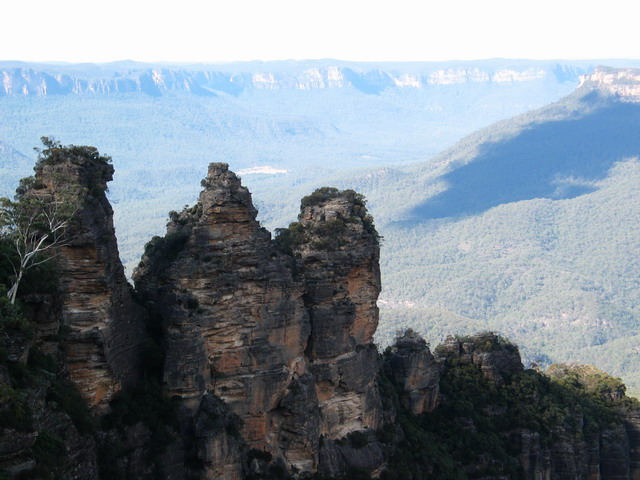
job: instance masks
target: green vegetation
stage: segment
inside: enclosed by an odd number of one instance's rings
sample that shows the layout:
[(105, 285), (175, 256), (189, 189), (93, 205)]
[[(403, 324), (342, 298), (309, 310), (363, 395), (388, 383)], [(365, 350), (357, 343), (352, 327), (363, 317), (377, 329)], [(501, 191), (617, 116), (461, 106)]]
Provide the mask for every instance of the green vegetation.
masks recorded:
[(624, 408), (633, 407), (638, 407), (640, 404), (636, 398), (626, 396), (626, 387), (620, 378), (612, 376), (590, 365), (579, 365), (553, 364), (545, 372), (553, 381), (567, 388), (589, 397), (597, 405), (603, 407), (615, 406)]
[[(0, 368), (8, 374), (9, 382), (0, 385), (0, 423), (6, 428), (14, 429), (19, 432), (33, 432), (37, 434), (37, 438), (29, 453), (36, 462), (34, 468), (21, 474), (20, 478), (61, 478), (68, 466), (66, 448), (61, 431), (44, 429), (40, 424), (42, 415), (49, 415), (55, 412), (62, 412), (67, 415), (80, 434), (93, 434), (95, 430), (95, 421), (86, 402), (81, 396), (74, 384), (59, 375), (58, 363), (55, 358), (42, 352), (32, 343), (35, 327), (29, 319), (31, 314), (27, 305), (23, 304), (22, 299), (25, 295), (54, 293), (57, 289), (58, 273), (54, 262), (47, 262), (48, 258), (40, 255), (33, 255), (34, 260), (21, 275), (20, 295), (9, 296), (10, 287), (16, 284), (14, 275), (19, 268), (21, 251), (15, 248), (17, 241), (14, 232), (16, 227), (13, 223), (0, 237), (0, 321)], [(19, 211), (18, 220), (32, 204), (28, 198), (31, 189), (38, 188), (33, 179), (29, 178), (22, 181), (17, 191), (17, 200), (12, 206)], [(39, 236), (38, 219), (34, 235)], [(41, 404), (35, 399), (43, 396)], [(63, 422), (59, 428), (65, 428)], [(39, 218), (36, 211), (34, 218)], [(28, 357), (23, 356), (28, 351)]]
[[(329, 250), (341, 248), (346, 245), (351, 224), (357, 224), (361, 222), (365, 231), (372, 235), (376, 242), (382, 240), (375, 228), (372, 216), (367, 213), (366, 200), (364, 196), (350, 189), (341, 191), (333, 187), (323, 187), (316, 190), (311, 194), (301, 199), (301, 211), (298, 222), (290, 223), (288, 228), (276, 228), (275, 233), (275, 245), (283, 252), (294, 255), (296, 248), (308, 243), (312, 248), (319, 250)], [(305, 210), (317, 206), (322, 206), (335, 199), (341, 199), (351, 206), (350, 210), (346, 217), (339, 213), (336, 218), (324, 219), (317, 218), (312, 222), (305, 224), (303, 217)]]
[(308, 207), (324, 204), (328, 201), (337, 198), (344, 198), (358, 207), (365, 207), (366, 201), (363, 195), (354, 191), (354, 190), (349, 189), (341, 191), (334, 187), (322, 187), (317, 189), (311, 194), (302, 198), (301, 203), (301, 211)]
[(6, 296), (6, 287), (0, 284), (0, 333), (5, 338), (0, 338), (0, 361), (6, 361), (8, 341), (11, 335), (18, 335), (30, 340), (33, 333), (33, 327), (29, 321), (25, 318), (22, 308), (20, 304), (12, 304)]
[(53, 138), (42, 136), (41, 141), (45, 148), (43, 149), (35, 149), (38, 153), (38, 158), (36, 164), (35, 169), (39, 169), (43, 166), (50, 166), (69, 161), (74, 164), (87, 161), (96, 165), (104, 165), (112, 162), (112, 157), (100, 155), (96, 147), (90, 146), (83, 146), (69, 145), (65, 146)]
[(353, 205), (351, 213), (351, 217), (343, 219), (333, 219), (323, 223), (322, 230), (317, 234), (324, 235), (339, 235), (345, 231), (345, 224), (354, 221), (357, 217), (361, 220), (366, 231), (373, 235), (378, 241), (381, 238), (375, 228), (373, 218), (367, 211), (366, 205), (367, 201), (364, 195), (351, 189), (341, 190), (334, 187), (323, 187), (316, 190), (310, 195), (303, 197), (301, 201), (301, 210), (313, 206), (323, 204), (332, 199), (340, 197), (346, 199), (346, 201)]
[(481, 332), (474, 335), (454, 335), (454, 338), (459, 342), (463, 344), (472, 342), (476, 351), (483, 353), (499, 351), (507, 351), (513, 353), (518, 352), (518, 347), (505, 338), (492, 332)]
[(282, 251), (290, 255), (293, 255), (295, 248), (303, 244), (306, 240), (303, 224), (296, 222), (290, 223), (288, 228), (279, 228), (275, 230), (275, 242), (277, 247)]
[(23, 179), (15, 201), (0, 197), (0, 246), (6, 263), (2, 270), (9, 270), (9, 265), (12, 272), (5, 279), (11, 279), (11, 285), (7, 293), (10, 303), (15, 303), (20, 284), (28, 271), (46, 263), (55, 257), (57, 248), (68, 243), (69, 239), (67, 232), (72, 220), (73, 208), (69, 202), (58, 201), (46, 192), (42, 193), (36, 188), (34, 179)]
[[(544, 365), (556, 362), (589, 363), (623, 378), (633, 395), (640, 391), (640, 363), (635, 348), (640, 317), (639, 263), (640, 251), (637, 240), (640, 164), (635, 158), (640, 152), (640, 142), (629, 131), (638, 127), (638, 106), (576, 96), (552, 107), (496, 125), (465, 140), (433, 160), (449, 167), (438, 170), (432, 163), (406, 170), (409, 175), (388, 174), (388, 180), (355, 185), (370, 198), (371, 209), (385, 238), (381, 259), (383, 285), (380, 327), (376, 339), (384, 345), (391, 343), (395, 329), (412, 327), (434, 343), (453, 333), (465, 334), (480, 330), (495, 330), (520, 343), (526, 361)], [(531, 164), (539, 160), (535, 173), (531, 172)]]
[[(323, 184), (355, 189), (349, 180), (331, 181), (336, 171), (387, 164), (405, 164), (429, 158), (475, 130), (490, 123), (549, 103), (571, 92), (589, 61), (563, 66), (563, 78), (555, 78), (556, 63), (539, 62), (487, 61), (473, 63), (481, 70), (542, 68), (550, 73), (549, 79), (511, 84), (496, 83), (423, 86), (419, 88), (390, 88), (370, 95), (352, 87), (302, 91), (289, 89), (273, 90), (243, 89), (235, 80), (249, 81), (253, 66), (220, 67), (215, 76), (237, 75), (234, 81), (210, 87), (232, 93), (213, 96), (169, 91), (159, 96), (131, 92), (74, 94), (1, 96), (2, 116), (0, 120), (0, 197), (12, 192), (18, 179), (29, 174), (34, 163), (29, 157), (33, 146), (43, 133), (75, 143), (95, 145), (112, 154), (117, 177), (110, 188), (121, 255), (130, 272), (137, 264), (148, 239), (164, 231), (167, 212), (196, 198), (207, 162), (222, 158), (235, 171), (262, 164), (288, 170), (287, 175), (242, 175), (254, 196), (262, 219), (272, 229), (289, 224), (297, 214), (299, 199)], [(443, 67), (439, 64), (407, 64), (408, 72), (432, 72)], [(95, 72), (74, 66), (71, 77), (95, 78)], [(299, 75), (300, 64), (288, 66), (281, 64), (267, 67)], [(131, 66), (116, 66), (111, 71), (129, 79)], [(52, 66), (46, 68), (52, 76), (66, 67)], [(399, 66), (387, 65), (380, 67), (391, 73)], [(149, 74), (146, 65), (137, 74)]]
[[(638, 408), (640, 404), (634, 399), (616, 395), (625, 391), (620, 381), (592, 367), (556, 365), (547, 374), (531, 369), (513, 375), (502, 385), (487, 379), (478, 367), (452, 354), (446, 359), (444, 372), (440, 384), (443, 402), (432, 412), (415, 416), (402, 409), (398, 400), (401, 388), (393, 385), (384, 374), (380, 379), (380, 387), (387, 406), (393, 405), (399, 410), (398, 421), (404, 436), (398, 437), (390, 425), (378, 432), (378, 439), (388, 445), (396, 439), (403, 438), (394, 453), (387, 469), (379, 478), (416, 480), (429, 478), (448, 479), (468, 479), (498, 476), (513, 479), (526, 478), (517, 460), (522, 443), (519, 437), (524, 430), (538, 435), (541, 447), (549, 447), (560, 441), (582, 441), (594, 434), (621, 424), (623, 412), (629, 407)], [(487, 351), (499, 351), (509, 343), (499, 338), (500, 345), (493, 347), (486, 346)]]
[[(401, 164), (426, 158), (478, 126), (549, 101), (569, 91), (573, 85), (557, 86), (553, 94), (516, 85), (500, 98), (494, 84), (475, 96), (460, 86), (444, 87), (421, 94), (410, 90), (351, 97), (299, 91), (286, 101), (278, 91), (203, 100), (172, 95), (157, 99), (131, 93), (125, 96), (1, 98), (0, 137), (17, 148), (0, 145), (2, 179), (9, 187), (31, 167), (18, 150), (28, 151), (37, 135), (50, 131), (62, 138), (79, 138), (108, 149), (118, 160), (119, 176), (112, 189), (118, 234), (124, 258), (132, 266), (147, 238), (163, 229), (166, 211), (195, 198), (204, 158), (223, 157), (236, 169), (263, 162), (297, 171), (282, 177), (264, 178), (245, 176), (266, 226), (285, 225), (295, 216), (295, 200), (322, 183), (364, 192), (386, 241), (382, 252), (384, 292), (379, 340), (387, 344), (396, 329), (410, 325), (434, 342), (448, 334), (494, 329), (520, 342), (528, 360), (544, 365), (559, 361), (589, 362), (624, 378), (633, 393), (640, 391), (640, 361), (637, 354), (640, 295), (637, 233), (640, 171), (634, 157), (638, 155), (637, 107), (609, 104), (599, 99), (574, 97), (560, 105), (506, 122), (468, 138), (431, 161), (412, 167), (368, 168), (373, 162)], [(487, 112), (488, 102), (497, 98), (515, 100), (519, 104)], [(3, 316), (19, 328), (21, 314), (5, 309)], [(333, 171), (344, 166), (365, 168), (338, 175)], [(341, 109), (352, 112), (347, 119), (337, 115)], [(295, 245), (295, 235), (282, 243)], [(446, 100), (455, 91), (456, 104)], [(292, 106), (284, 116), (282, 105)]]
[[(435, 342), (448, 333), (495, 329), (522, 343), (530, 360), (547, 355), (551, 361), (590, 361), (629, 380), (631, 372), (640, 372), (633, 353), (634, 339), (613, 326), (595, 334), (589, 325), (612, 316), (616, 323), (638, 319), (634, 290), (637, 253), (627, 227), (611, 223), (614, 218), (624, 218), (634, 201), (633, 197), (608, 220), (589, 211), (603, 189), (571, 199), (546, 202), (534, 199), (498, 215), (491, 210), (462, 220), (431, 220), (419, 225), (391, 225), (445, 189), (440, 175), (473, 156), (478, 141), (500, 142), (502, 134), (488, 131), (468, 139), (440, 158), (412, 168), (398, 166), (432, 157), (458, 139), (491, 122), (546, 104), (572, 91), (576, 84), (577, 66), (567, 67), (574, 81), (554, 76), (556, 65), (540, 67), (552, 72), (547, 80), (509, 84), (467, 84), (385, 90), (371, 95), (352, 89), (236, 92), (237, 96), (202, 97), (172, 93), (157, 97), (134, 93), (107, 95), (51, 95), (47, 97), (2, 97), (3, 116), (0, 120), (0, 180), (4, 192), (11, 192), (18, 178), (27, 175), (33, 163), (26, 155), (42, 133), (99, 146), (113, 155), (117, 172), (111, 188), (120, 252), (131, 274), (148, 239), (164, 230), (166, 212), (195, 199), (207, 161), (224, 158), (234, 170), (265, 164), (290, 171), (285, 175), (242, 175), (252, 193), (262, 221), (268, 228), (287, 225), (297, 216), (297, 200), (323, 184), (365, 193), (379, 231), (386, 239), (382, 252), (383, 298), (397, 303), (412, 302), (413, 308), (382, 309), (381, 331), (392, 332), (380, 341), (390, 341), (397, 326), (413, 326)], [(592, 135), (591, 143), (573, 144), (562, 152), (576, 158), (593, 151), (592, 159), (613, 141), (606, 140), (607, 133)], [(570, 204), (579, 204), (575, 234), (553, 241), (556, 221), (569, 232)], [(544, 156), (550, 139), (562, 137), (551, 133), (526, 147), (529, 151)], [(584, 327), (565, 329), (546, 318), (566, 318), (583, 319)], [(513, 138), (524, 129), (527, 118), (500, 126)], [(528, 118), (541, 123), (559, 117), (557, 111)], [(637, 134), (615, 139), (619, 145), (629, 144)], [(622, 186), (609, 198), (623, 199), (627, 188)], [(563, 292), (563, 301), (549, 301), (555, 292)], [(564, 345), (555, 342), (565, 334), (572, 338)], [(609, 267), (596, 259), (613, 256)], [(483, 64), (479, 68), (498, 68), (495, 62)], [(568, 191), (571, 183), (564, 182), (558, 189)], [(483, 170), (485, 180), (496, 168)], [(613, 130), (620, 123), (608, 118)], [(514, 149), (505, 158), (518, 158)], [(598, 239), (597, 231), (605, 231), (607, 236)], [(567, 248), (553, 250), (563, 241)]]
[[(81, 435), (93, 435), (95, 431), (95, 421), (86, 402), (81, 396), (74, 384), (58, 375), (58, 365), (54, 358), (41, 352), (36, 347), (31, 346), (26, 364), (17, 359), (9, 359), (4, 355), (0, 362), (0, 368), (6, 369), (11, 383), (0, 385), (0, 423), (6, 429), (11, 429), (24, 433), (37, 433), (37, 439), (27, 454), (35, 460), (34, 467), (20, 474), (20, 479), (53, 478), (65, 478), (69, 465), (65, 441), (68, 425), (58, 420), (54, 427), (49, 424), (42, 426), (42, 419), (51, 416), (55, 412), (62, 412), (68, 416)], [(3, 336), (15, 346), (19, 347), (30, 341), (15, 331), (5, 332)], [(43, 396), (41, 405), (37, 399)]]
[[(59, 373), (58, 360), (42, 352), (32, 343), (35, 326), (28, 320), (30, 312), (21, 299), (28, 294), (55, 293), (57, 284), (57, 271), (55, 262), (44, 262), (26, 271), (22, 280), (20, 293), (13, 304), (5, 294), (10, 283), (10, 275), (3, 276), (4, 283), (0, 284), (0, 366), (9, 376), (10, 382), (0, 386), (0, 421), (4, 427), (27, 433), (37, 433), (37, 439), (28, 454), (37, 462), (33, 468), (20, 474), (20, 478), (64, 478), (69, 466), (65, 441), (68, 425), (63, 422), (43, 427), (41, 421), (57, 412), (66, 414), (80, 435), (93, 436), (98, 446), (99, 467), (104, 478), (124, 478), (121, 461), (124, 453), (119, 435), (124, 433), (124, 427), (140, 422), (147, 426), (151, 435), (145, 446), (145, 453), (151, 465), (173, 440), (176, 423), (176, 408), (174, 403), (165, 396), (156, 378), (162, 366), (163, 358), (156, 341), (150, 340), (145, 353), (145, 378), (133, 391), (121, 391), (112, 400), (110, 412), (99, 422), (74, 384)], [(9, 238), (3, 236), (0, 240), (0, 272), (13, 272), (11, 261), (16, 254)], [(26, 180), (20, 186), (30, 186), (34, 181)], [(23, 353), (30, 352), (25, 362)], [(102, 423), (100, 436), (97, 426)], [(57, 335), (62, 335), (63, 325)]]
[(323, 187), (316, 190), (311, 194), (302, 198), (301, 203), (301, 209), (307, 208), (307, 207), (320, 205), (325, 203), (330, 200), (339, 196), (339, 190), (334, 187)]
[[(59, 248), (72, 242), (72, 227), (85, 189), (90, 189), (89, 194), (102, 195), (107, 182), (111, 177), (112, 169), (90, 168), (83, 171), (97, 178), (85, 179), (87, 183), (82, 187), (69, 181), (66, 174), (59, 172), (52, 175), (55, 186), (55, 193), (33, 177), (27, 177), (20, 180), (14, 201), (4, 197), (0, 198), (0, 248), (12, 271), (6, 278), (11, 278), (11, 285), (7, 293), (10, 302), (15, 303), (20, 285), (24, 277), (29, 271), (50, 261), (56, 256)], [(110, 158), (101, 156), (94, 147), (82, 146), (63, 146), (58, 142), (46, 137), (41, 138), (46, 149), (40, 150), (36, 164), (36, 171), (46, 166), (51, 166), (64, 162), (90, 164), (99, 167), (110, 162)]]
[(163, 237), (155, 236), (145, 245), (145, 253), (139, 264), (141, 268), (152, 266), (159, 271), (166, 269), (180, 254), (189, 237), (190, 230), (187, 228), (183, 228), (174, 232), (168, 233)]

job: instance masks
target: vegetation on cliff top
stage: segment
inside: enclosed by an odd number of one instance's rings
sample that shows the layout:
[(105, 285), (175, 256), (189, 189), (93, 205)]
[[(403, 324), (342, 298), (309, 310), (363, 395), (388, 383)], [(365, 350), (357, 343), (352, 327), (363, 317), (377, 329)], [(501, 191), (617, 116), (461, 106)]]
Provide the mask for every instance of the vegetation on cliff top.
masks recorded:
[[(287, 114), (281, 115), (285, 92), (264, 91), (242, 98), (153, 98), (141, 94), (80, 96), (51, 94), (47, 97), (3, 98), (3, 142), (27, 153), (34, 139), (52, 125), (61, 138), (89, 138), (118, 155), (119, 179), (113, 194), (121, 251), (126, 261), (137, 260), (150, 231), (161, 228), (165, 212), (179, 199), (190, 199), (193, 167), (204, 158), (220, 157), (241, 168), (266, 160), (290, 171), (286, 176), (246, 175), (264, 218), (271, 219), (269, 225), (287, 225), (298, 209), (285, 210), (289, 198), (310, 190), (303, 182), (327, 182), (340, 188), (350, 187), (366, 193), (381, 232), (387, 237), (387, 258), (382, 267), (387, 301), (415, 303), (415, 309), (383, 309), (382, 325), (402, 322), (426, 333), (435, 342), (440, 334), (496, 328), (530, 348), (532, 358), (544, 352), (551, 361), (577, 361), (594, 363), (625, 378), (631, 389), (633, 376), (640, 386), (640, 363), (634, 349), (638, 341), (629, 331), (637, 327), (637, 242), (633, 242), (635, 196), (623, 174), (614, 177), (606, 199), (601, 185), (593, 193), (559, 201), (529, 200), (500, 211), (458, 220), (437, 220), (409, 229), (384, 226), (401, 217), (394, 205), (425, 202), (440, 185), (433, 170), (438, 161), (424, 163), (414, 169), (377, 168), (328, 180), (329, 168), (388, 162), (409, 162), (430, 157), (479, 126), (552, 101), (570, 92), (577, 83), (577, 70), (569, 65), (553, 65), (544, 80), (510, 84), (434, 86), (426, 90), (398, 89), (392, 94), (350, 96), (350, 109), (327, 107), (344, 103), (345, 96), (310, 91), (288, 103)], [(609, 164), (613, 158), (637, 156), (636, 121), (612, 111), (590, 121), (566, 121), (559, 126), (572, 134), (553, 133), (549, 123), (554, 113), (528, 116), (544, 129), (519, 140), (530, 140), (518, 153), (515, 140), (500, 149), (500, 133), (486, 131), (456, 147), (459, 153), (473, 153), (475, 140), (488, 140), (483, 158), (487, 161), (479, 180), (509, 177), (492, 160), (500, 150), (511, 160), (530, 158), (520, 153), (551, 159), (558, 144), (570, 142), (557, 163), (581, 161), (577, 173), (592, 164)], [(14, 152), (3, 154), (0, 169), (26, 165), (25, 156)], [(579, 190), (580, 172), (571, 181), (558, 183), (548, 192)], [(18, 175), (5, 170), (1, 180), (11, 188)], [(454, 189), (467, 206), (470, 189), (458, 187)], [(522, 192), (532, 192), (539, 175), (531, 176)], [(521, 127), (513, 123), (504, 131), (514, 139)], [(389, 104), (402, 105), (389, 116), (380, 114)], [(317, 122), (321, 112), (331, 115), (331, 121)], [(496, 188), (489, 192), (494, 200), (504, 189)], [(566, 171), (558, 180), (570, 180), (571, 171)], [(575, 120), (579, 108), (570, 109)], [(261, 148), (245, 148), (253, 142)], [(620, 136), (611, 142), (616, 129)], [(616, 209), (616, 215), (602, 215)]]
[[(378, 234), (374, 224), (373, 218), (368, 212), (366, 206), (367, 201), (363, 195), (350, 189), (342, 190), (332, 187), (323, 187), (317, 189), (311, 194), (302, 198), (300, 212), (297, 222), (291, 222), (287, 228), (276, 228), (275, 233), (275, 242), (278, 248), (289, 254), (293, 254), (295, 250), (305, 244), (309, 244), (313, 248), (320, 250), (336, 249), (346, 244), (347, 239), (345, 237), (349, 231), (349, 224), (361, 223), (364, 231), (371, 235), (375, 242), (379, 243), (382, 237)], [(319, 218), (315, 221), (307, 222), (304, 218), (305, 210), (324, 206), (330, 202), (339, 199), (344, 199), (349, 206), (349, 211), (347, 217), (339, 214), (334, 218), (329, 219)]]
[[(487, 380), (480, 369), (461, 357), (437, 350), (444, 366), (444, 373), (441, 380), (442, 404), (431, 413), (415, 416), (403, 410), (397, 400), (399, 386), (393, 385), (383, 373), (380, 383), (384, 398), (396, 408), (403, 437), (388, 429), (379, 432), (379, 441), (387, 443), (393, 453), (387, 470), (381, 474), (383, 479), (461, 478), (481, 478), (492, 474), (521, 479), (523, 473), (515, 458), (521, 453), (519, 441), (524, 431), (537, 437), (541, 447), (552, 447), (567, 438), (574, 442), (588, 442), (591, 435), (620, 427), (625, 409), (638, 408), (638, 402), (625, 396), (625, 388), (621, 381), (591, 367), (555, 365), (545, 375), (535, 369), (509, 375), (504, 384)], [(111, 403), (111, 412), (102, 419), (102, 429), (108, 433), (108, 442), (103, 441), (100, 461), (102, 478), (122, 478), (123, 466), (118, 463), (118, 455), (125, 456), (119, 436), (130, 426), (141, 423), (151, 430), (150, 442), (145, 446), (152, 462), (173, 439), (171, 428), (175, 418), (175, 406), (163, 393), (159, 381), (163, 361), (161, 355), (149, 364), (149, 377), (137, 390), (119, 393)], [(55, 360), (32, 349), (27, 363), (4, 356), (0, 360), (0, 366), (8, 371), (10, 382), (0, 389), (0, 419), (18, 431), (34, 429), (34, 419), (27, 398), (38, 385), (46, 385), (48, 408), (66, 412), (79, 432), (89, 434), (95, 432), (96, 424), (74, 386), (58, 377), (58, 366)], [(32, 451), (38, 467), (49, 473), (65, 467), (65, 458), (55, 464), (65, 452), (64, 440), (55, 432), (42, 429)], [(0, 301), (0, 327), (14, 329), (6, 338), (29, 340), (29, 330), (19, 306)], [(479, 344), (475, 337), (457, 339), (462, 342), (476, 342), (477, 352), (488, 353), (501, 350), (516, 351), (515, 346), (500, 337), (484, 338)], [(311, 233), (319, 235), (339, 234), (351, 223), (348, 218), (320, 222), (322, 226)], [(310, 208), (335, 198), (339, 193), (336, 189), (326, 188), (311, 195), (304, 208)], [(364, 448), (368, 439), (356, 433), (348, 438), (353, 448)], [(363, 208), (355, 216), (363, 220), (367, 215), (363, 198), (354, 198), (354, 206)], [(159, 248), (150, 247), (158, 255), (167, 255), (166, 236)], [(296, 223), (304, 230), (289, 229), (289, 235), (305, 234), (303, 223)], [(367, 476), (360, 471), (357, 478)], [(394, 451), (393, 442), (400, 442)], [(176, 245), (178, 253), (183, 244)]]
[(45, 148), (41, 149), (37, 148), (35, 149), (38, 154), (35, 170), (47, 165), (49, 166), (62, 163), (69, 162), (76, 164), (84, 161), (88, 161), (96, 165), (105, 165), (113, 162), (110, 156), (101, 155), (96, 147), (90, 146), (63, 145), (58, 141), (50, 137), (42, 136), (41, 141)]
[[(530, 435), (534, 440), (530, 448), (553, 448), (563, 442), (593, 442), (593, 435), (622, 426), (624, 413), (630, 409), (638, 409), (640, 404), (636, 399), (624, 396), (624, 386), (619, 378), (615, 378), (591, 366), (555, 365), (546, 373), (531, 368), (509, 376), (502, 385), (483, 376), (481, 368), (454, 354), (442, 351), (443, 373), (440, 381), (441, 403), (434, 411), (416, 416), (403, 409), (399, 400), (402, 390), (401, 385), (393, 385), (383, 370), (380, 381), (383, 398), (398, 411), (398, 422), (404, 434), (380, 478), (386, 480), (419, 480), (433, 478), (450, 480), (503, 477), (514, 479), (526, 478), (518, 459), (524, 452), (523, 436)], [(495, 351), (514, 345), (500, 338)], [(484, 352), (491, 352), (493, 347), (488, 345), (478, 345)], [(387, 442), (398, 437), (383, 435)]]
[[(40, 177), (28, 177), (21, 179), (17, 188), (14, 202), (7, 198), (0, 198), (0, 240), (4, 243), (5, 258), (12, 267), (11, 282), (7, 295), (11, 303), (15, 303), (20, 284), (27, 271), (52, 260), (60, 247), (67, 245), (72, 241), (71, 231), (82, 193), (88, 193), (102, 195), (106, 184), (102, 170), (85, 169), (91, 177), (86, 185), (70, 182), (68, 176), (61, 172), (53, 176), (56, 184), (54, 192), (47, 188)], [(88, 163), (96, 166), (105, 165), (111, 161), (110, 157), (101, 156), (95, 147), (66, 145), (43, 136), (41, 140), (46, 148), (38, 151), (38, 159), (34, 169), (38, 172), (45, 166)]]

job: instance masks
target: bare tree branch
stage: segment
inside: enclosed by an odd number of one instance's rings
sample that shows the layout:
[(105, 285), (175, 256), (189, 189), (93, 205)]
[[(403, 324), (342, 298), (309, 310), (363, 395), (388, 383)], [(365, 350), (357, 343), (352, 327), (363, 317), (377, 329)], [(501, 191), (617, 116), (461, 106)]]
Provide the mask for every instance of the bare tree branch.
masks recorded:
[(12, 263), (14, 274), (12, 286), (7, 293), (10, 303), (14, 304), (19, 286), (25, 272), (29, 269), (47, 262), (57, 256), (59, 247), (67, 245), (72, 241), (72, 237), (68, 234), (70, 223), (78, 208), (70, 208), (70, 204), (44, 195), (30, 195), (28, 190), (18, 201), (13, 202), (5, 198), (0, 199), (0, 216), (4, 235), (12, 239), (16, 256)]

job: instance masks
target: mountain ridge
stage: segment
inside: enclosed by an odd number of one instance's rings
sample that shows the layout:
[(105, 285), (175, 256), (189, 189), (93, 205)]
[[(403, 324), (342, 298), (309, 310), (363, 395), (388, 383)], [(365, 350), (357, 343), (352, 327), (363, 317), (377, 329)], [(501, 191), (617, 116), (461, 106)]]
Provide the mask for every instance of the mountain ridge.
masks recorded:
[[(638, 367), (633, 349), (624, 339), (630, 335), (636, 338), (640, 317), (635, 305), (638, 271), (638, 244), (631, 239), (639, 216), (634, 204), (638, 191), (637, 160), (640, 155), (640, 145), (636, 142), (640, 112), (636, 102), (626, 102), (616, 92), (587, 85), (554, 105), (490, 126), (468, 137), (434, 159), (440, 170), (431, 163), (399, 168), (404, 173), (385, 186), (383, 175), (374, 189), (364, 181), (355, 187), (367, 194), (386, 240), (387, 254), (397, 259), (383, 264), (385, 282), (380, 337), (389, 339), (397, 325), (414, 328), (429, 338), (443, 339), (441, 323), (460, 333), (481, 329), (496, 330), (519, 342), (529, 360), (544, 363), (556, 361), (592, 362), (625, 378), (632, 392), (637, 392)], [(385, 190), (398, 192), (389, 198), (383, 197)], [(624, 351), (615, 349), (615, 345), (626, 344)], [(387, 212), (379, 212), (383, 201)]]
[(89, 65), (83, 74), (78, 65), (16, 64), (0, 61), (0, 70), (3, 80), (0, 95), (33, 95), (104, 94), (142, 92), (151, 96), (159, 96), (170, 92), (185, 91), (196, 95), (239, 94), (243, 91), (255, 89), (294, 89), (301, 90), (352, 87), (364, 93), (375, 94), (387, 88), (421, 88), (429, 86), (469, 83), (508, 83), (540, 80), (551, 77), (560, 82), (575, 81), (590, 68), (583, 63), (563, 64), (548, 62), (525, 62), (493, 60), (451, 63), (437, 62), (385, 64), (327, 61), (282, 63), (278, 62), (175, 66), (119, 62), (103, 65)]

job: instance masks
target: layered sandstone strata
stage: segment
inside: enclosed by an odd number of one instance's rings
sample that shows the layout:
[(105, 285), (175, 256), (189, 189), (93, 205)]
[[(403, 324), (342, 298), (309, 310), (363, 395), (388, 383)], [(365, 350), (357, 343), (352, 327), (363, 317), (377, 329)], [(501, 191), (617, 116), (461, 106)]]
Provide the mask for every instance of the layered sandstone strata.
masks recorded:
[[(198, 204), (179, 213), (172, 212), (166, 237), (154, 239), (147, 247), (144, 258), (133, 277), (163, 330), (165, 351), (164, 382), (168, 395), (180, 397), (184, 410), (182, 425), (184, 433), (193, 433), (195, 419), (202, 418), (203, 395), (217, 396), (239, 419), (239, 435), (250, 449), (262, 450), (292, 471), (317, 471), (320, 437), (340, 438), (353, 431), (377, 427), (380, 423), (380, 399), (375, 383), (378, 368), (377, 351), (371, 340), (378, 321), (376, 301), (380, 288), (377, 235), (360, 197), (351, 192), (339, 192), (302, 212), (298, 226), (304, 242), (295, 243), (294, 252), (271, 240), (270, 234), (258, 224), (250, 193), (226, 164), (211, 163)], [(227, 441), (211, 435), (198, 437), (199, 454), (212, 475), (224, 473), (229, 479), (241, 476), (240, 451), (226, 456), (222, 468), (211, 452), (221, 452), (214, 444)], [(334, 225), (334, 220), (344, 223), (345, 228)], [(338, 236), (330, 228), (339, 228)]]
[[(315, 469), (319, 434), (316, 396), (304, 352), (310, 331), (309, 319), (302, 300), (303, 284), (293, 278), (290, 257), (277, 252), (268, 232), (259, 225), (249, 192), (226, 164), (211, 164), (198, 204), (180, 214), (173, 213), (166, 237), (148, 245), (145, 258), (134, 276), (138, 288), (153, 301), (158, 320), (164, 324), (166, 356), (164, 380), (168, 395), (178, 395), (195, 419), (200, 413), (202, 396), (207, 393), (217, 395), (241, 420), (240, 435), (250, 448), (264, 450), (301, 470)], [(204, 444), (202, 455), (210, 459), (211, 446)]]
[(142, 310), (132, 299), (130, 286), (126, 280), (119, 257), (113, 222), (113, 211), (106, 197), (105, 192), (114, 170), (107, 157), (101, 157), (93, 147), (75, 147), (70, 149), (50, 149), (46, 161), (41, 161), (36, 170), (36, 182), (40, 190), (46, 189), (51, 197), (51, 202), (58, 202), (72, 212), (66, 244), (60, 248), (56, 258), (59, 271), (61, 310), (65, 340), (62, 344), (68, 374), (92, 405), (104, 411), (112, 395), (121, 388), (133, 385), (141, 374), (141, 357), (146, 336)]
[(590, 73), (580, 77), (580, 87), (583, 87), (598, 90), (616, 96), (620, 99), (627, 102), (640, 102), (640, 69), (634, 68), (613, 68), (600, 66)]
[(378, 309), (376, 302), (380, 291), (379, 238), (367, 213), (362, 196), (354, 192), (325, 188), (303, 199), (299, 221), (304, 239), (294, 248), (306, 286), (305, 304), (311, 320), (311, 334), (306, 352), (316, 381), (316, 388), (321, 414), (321, 434), (327, 438), (338, 439), (355, 430), (377, 428), (381, 425), (382, 412), (379, 394), (375, 381), (378, 369), (377, 347), (373, 343), (373, 336), (378, 324)]

